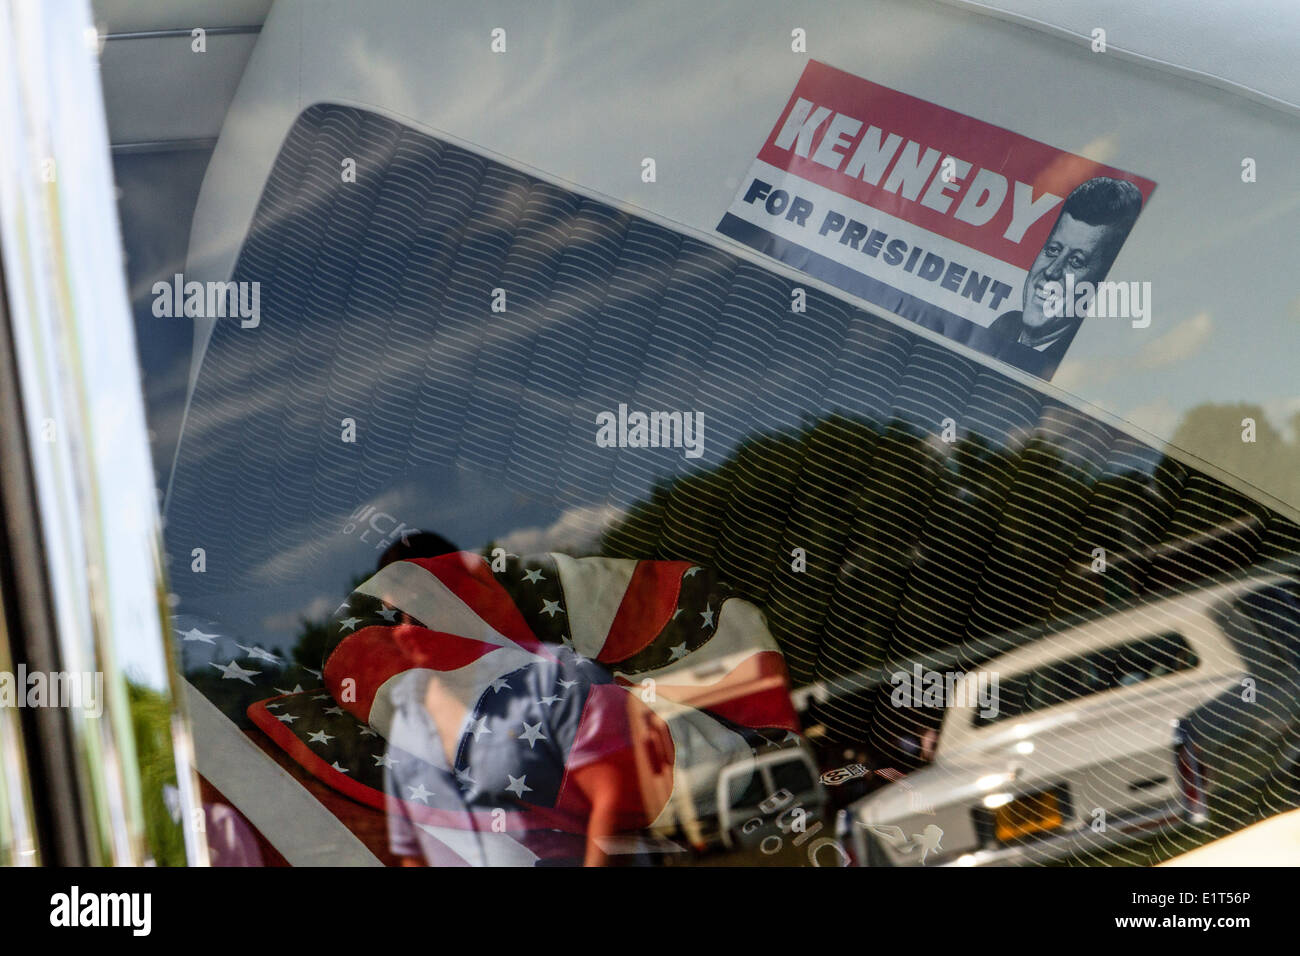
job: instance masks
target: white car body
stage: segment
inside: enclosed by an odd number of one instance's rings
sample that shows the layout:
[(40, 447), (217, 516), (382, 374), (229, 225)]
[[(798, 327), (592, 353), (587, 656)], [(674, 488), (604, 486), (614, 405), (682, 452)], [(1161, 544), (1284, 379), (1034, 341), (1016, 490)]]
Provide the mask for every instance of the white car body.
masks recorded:
[[(1001, 686), (1029, 672), (1085, 654), (1171, 634), (1181, 635), (1196, 656), (1193, 666), (988, 723), (977, 722), (976, 672), (964, 677), (965, 689), (947, 709), (933, 763), (862, 799), (851, 810), (859, 859), (893, 865), (945, 864), (972, 865), (1002, 864), (1061, 858), (1072, 851), (1107, 846), (1166, 823), (1197, 816), (1204, 808), (1184, 792), (1178, 761), (1179, 723), (1198, 708), (1240, 684), (1248, 668), (1211, 613), (1228, 599), (1282, 579), (1257, 577), (1137, 606), (1058, 633), (990, 660), (980, 671), (997, 676)], [(1016, 798), (1052, 789), (1065, 787), (1059, 826), (1029, 838), (998, 840), (989, 831), (990, 811)]]

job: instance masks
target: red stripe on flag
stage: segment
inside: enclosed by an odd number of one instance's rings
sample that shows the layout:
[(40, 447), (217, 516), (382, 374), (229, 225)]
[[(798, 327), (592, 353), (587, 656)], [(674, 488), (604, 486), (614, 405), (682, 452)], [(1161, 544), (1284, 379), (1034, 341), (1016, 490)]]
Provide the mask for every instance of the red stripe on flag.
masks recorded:
[(597, 660), (606, 664), (627, 660), (654, 641), (671, 619), (677, 608), (683, 573), (693, 566), (691, 562), (673, 561), (640, 561), (635, 568)]
[[(456, 670), (497, 649), (497, 645), (435, 631), (411, 623), (393, 626), (368, 626), (344, 638), (331, 654), (324, 666), (324, 680), (327, 688), (342, 707), (364, 722), (368, 721), (375, 695), (387, 680), (409, 669), (418, 667), (442, 671)], [(353, 693), (344, 695), (341, 681), (351, 678), (354, 682)]]
[(406, 559), (434, 575), (497, 632), (524, 648), (549, 659), (554, 657), (535, 636), (508, 593), (496, 579), (487, 561), (480, 556), (469, 552), (459, 552), (432, 558)]
[(710, 706), (709, 712), (738, 725), (753, 729), (766, 728), (779, 728), (800, 734), (799, 721), (791, 705), (788, 691), (783, 680), (765, 682), (763, 686), (754, 688), (750, 692)]
[(290, 728), (266, 708), (268, 704), (302, 695), (290, 694), (254, 703), (247, 708), (246, 713), (252, 722), (264, 732), (296, 762), (314, 776), (341, 793), (361, 803), (383, 810), (383, 794), (335, 770), (330, 764), (311, 750)]
[[(317, 754), (286, 725), (267, 709), (268, 704), (303, 694), (289, 694), (254, 703), (246, 709), (249, 719), (292, 759), (315, 777), (337, 791), (364, 805), (391, 812), (391, 803), (396, 799), (337, 770)], [(469, 830), (490, 830), (497, 821), (498, 810), (445, 810), (406, 800), (401, 800), (409, 816), (418, 822)], [(582, 832), (584, 821), (575, 821), (547, 808), (524, 807), (518, 809), (502, 807), (507, 832), (570, 828), (565, 832)]]
[(688, 705), (748, 728), (778, 728), (800, 732), (800, 724), (789, 695), (787, 670), (782, 655), (776, 651), (759, 651), (744, 659), (718, 681), (700, 686), (672, 685), (670, 675), (658, 680), (655, 689), (657, 694), (675, 702)]

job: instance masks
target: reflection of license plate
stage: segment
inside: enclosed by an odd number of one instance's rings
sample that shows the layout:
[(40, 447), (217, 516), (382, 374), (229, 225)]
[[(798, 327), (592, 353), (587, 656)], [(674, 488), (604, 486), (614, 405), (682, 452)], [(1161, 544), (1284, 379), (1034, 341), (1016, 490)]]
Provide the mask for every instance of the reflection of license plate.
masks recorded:
[(995, 810), (995, 837), (1004, 842), (1012, 839), (1059, 828), (1063, 822), (1058, 796), (1054, 790), (1018, 798), (1000, 807)]

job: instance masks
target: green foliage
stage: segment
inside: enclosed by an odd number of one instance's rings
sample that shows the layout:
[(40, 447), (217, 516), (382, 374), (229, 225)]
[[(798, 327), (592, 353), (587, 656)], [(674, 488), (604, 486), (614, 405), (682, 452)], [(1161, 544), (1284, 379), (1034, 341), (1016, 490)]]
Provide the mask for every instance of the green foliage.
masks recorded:
[(166, 696), (151, 688), (128, 680), (127, 689), (138, 762), (148, 851), (158, 866), (185, 866), (186, 862), (183, 838), (180, 824), (173, 820), (167, 808), (163, 794), (165, 786), (176, 786), (176, 772), (172, 747), (171, 703)]

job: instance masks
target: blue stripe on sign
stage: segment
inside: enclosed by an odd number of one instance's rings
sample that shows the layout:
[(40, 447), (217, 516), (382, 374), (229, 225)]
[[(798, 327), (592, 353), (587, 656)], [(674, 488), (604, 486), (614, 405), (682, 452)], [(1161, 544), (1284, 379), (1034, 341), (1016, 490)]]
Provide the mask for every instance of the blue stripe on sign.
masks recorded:
[[(1015, 344), (960, 316), (925, 301), (739, 218), (727, 212), (716, 228), (718, 232), (806, 273), (974, 349), (1045, 378), (1050, 378), (1055, 366), (1033, 350), (1025, 348), (1006, 348)], [(1007, 309), (1015, 308), (1014, 303), (1007, 303)]]

